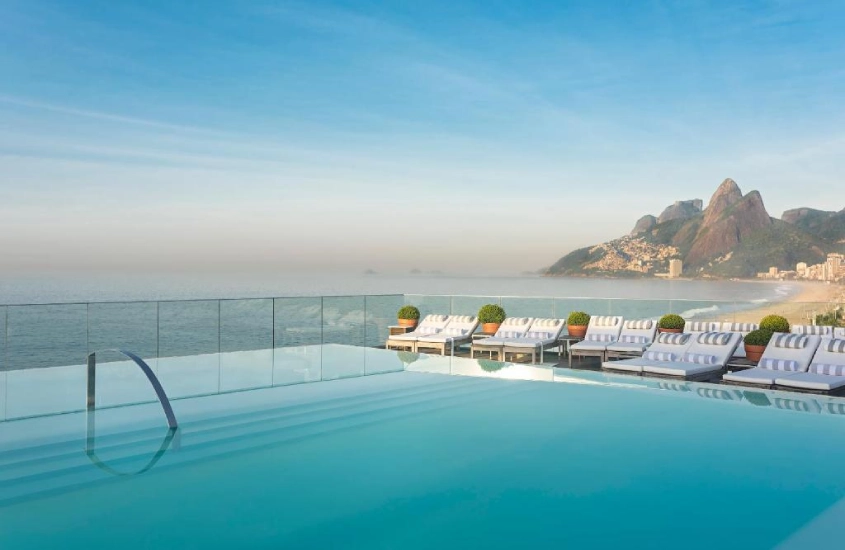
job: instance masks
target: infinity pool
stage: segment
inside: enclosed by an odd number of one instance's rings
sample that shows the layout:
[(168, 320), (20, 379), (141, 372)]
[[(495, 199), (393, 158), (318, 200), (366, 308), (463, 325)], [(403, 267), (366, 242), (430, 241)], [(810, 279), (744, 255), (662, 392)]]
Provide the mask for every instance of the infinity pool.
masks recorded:
[[(50, 370), (39, 373), (37, 380), (3, 379), (7, 420), (0, 423), (0, 549), (56, 548), (535, 548), (841, 548), (845, 504), (845, 400), (663, 381), (570, 370), (338, 346), (319, 346), (278, 353), (299, 354), (260, 367), (289, 366), (282, 385), (220, 388), (221, 358), (216, 358), (217, 390), (191, 394), (190, 387), (213, 388), (204, 370), (185, 370), (186, 380), (156, 365), (165, 388), (177, 394), (173, 406), (181, 425), (175, 434), (167, 431), (160, 406), (130, 387), (129, 369), (109, 380), (105, 363), (98, 390), (105, 405), (135, 404), (102, 408), (93, 416), (71, 410), (51, 411), (50, 394), (35, 390)], [(61, 376), (84, 405), (84, 382), (72, 365)], [(242, 356), (242, 377), (258, 380), (254, 356)]]

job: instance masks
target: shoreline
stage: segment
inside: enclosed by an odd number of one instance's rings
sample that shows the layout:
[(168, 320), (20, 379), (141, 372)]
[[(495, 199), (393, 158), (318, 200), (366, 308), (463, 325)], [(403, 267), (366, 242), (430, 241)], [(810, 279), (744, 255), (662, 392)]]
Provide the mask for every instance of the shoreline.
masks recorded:
[(734, 312), (735, 322), (749, 322), (758, 323), (764, 316), (774, 314), (786, 317), (791, 324), (813, 324), (814, 315), (828, 311), (834, 306), (845, 304), (845, 285), (810, 281), (789, 281), (798, 286), (800, 290), (793, 295), (776, 302), (761, 303), (760, 307), (742, 311)]

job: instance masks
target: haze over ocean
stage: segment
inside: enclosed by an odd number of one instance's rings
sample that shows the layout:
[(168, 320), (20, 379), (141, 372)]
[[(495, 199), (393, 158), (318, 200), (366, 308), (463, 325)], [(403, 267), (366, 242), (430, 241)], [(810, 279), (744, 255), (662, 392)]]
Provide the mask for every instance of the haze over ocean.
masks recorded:
[(49, 275), (20, 277), (0, 276), (0, 304), (42, 303), (100, 301), (198, 299), (370, 294), (411, 294), (619, 298), (656, 300), (775, 301), (786, 299), (798, 293), (799, 287), (790, 283), (684, 280), (527, 277), (493, 277), (434, 275), (374, 275), (321, 273), (317, 274), (287, 274), (215, 275), (209, 274), (115, 275), (103, 274)]

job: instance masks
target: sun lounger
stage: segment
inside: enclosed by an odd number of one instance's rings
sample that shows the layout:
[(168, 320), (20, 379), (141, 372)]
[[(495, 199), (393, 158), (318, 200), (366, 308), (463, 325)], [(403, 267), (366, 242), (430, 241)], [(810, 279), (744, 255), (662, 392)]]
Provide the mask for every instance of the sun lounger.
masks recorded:
[(494, 351), (499, 359), (503, 359), (503, 348), (508, 339), (523, 337), (531, 326), (533, 318), (514, 317), (510, 317), (505, 319), (498, 330), (492, 337), (476, 340), (471, 345), (471, 358), (477, 352), (490, 352), (491, 356)]
[[(721, 328), (721, 332), (735, 332), (741, 334), (743, 339), (751, 331), (759, 329), (759, 324), (755, 323), (723, 322)], [(734, 358), (745, 358), (746, 356), (743, 342), (741, 341), (734, 353)]]
[(650, 375), (677, 377), (689, 380), (699, 380), (711, 378), (724, 370), (728, 361), (732, 356), (742, 337), (737, 333), (715, 332), (704, 332), (697, 334), (690, 334), (692, 342), (681, 356), (669, 360), (658, 358), (643, 365), (643, 374)]
[(590, 356), (598, 356), (604, 362), (606, 349), (609, 345), (617, 342), (622, 329), (623, 319), (621, 316), (592, 316), (588, 325), (584, 340), (571, 345), (569, 349), (569, 364), (571, 368), (573, 354), (581, 357)]
[(429, 336), (441, 332), (449, 322), (449, 315), (440, 315), (430, 314), (425, 316), (415, 329), (416, 330), (400, 335), (392, 335), (388, 337), (385, 345), (386, 349), (409, 349), (415, 352), (417, 340), (421, 336)]
[(606, 361), (602, 363), (602, 369), (617, 371), (623, 371), (631, 373), (642, 374), (645, 366), (659, 360), (672, 361), (683, 356), (695, 337), (690, 334), (668, 333), (660, 333), (655, 340), (641, 357), (615, 361)]
[(450, 355), (454, 355), (454, 348), (472, 341), (472, 335), (478, 326), (478, 319), (474, 316), (451, 315), (448, 323), (440, 332), (429, 335), (423, 335), (419, 336), (416, 342), (416, 351), (423, 349), (432, 349), (439, 350), (443, 356), (448, 347), (450, 350)]
[(823, 339), (815, 353), (806, 372), (801, 372), (782, 377), (776, 378), (774, 382), (776, 386), (792, 389), (797, 389), (818, 392), (830, 392), (845, 388), (845, 339), (830, 339)]
[(757, 367), (751, 369), (724, 374), (722, 380), (729, 383), (754, 385), (759, 386), (773, 386), (777, 378), (783, 378), (788, 375), (800, 372), (806, 372), (817, 349), (821, 340), (820, 336), (814, 335), (807, 336), (795, 334), (781, 333), (776, 333), (768, 344)]
[(542, 361), (543, 350), (560, 346), (559, 340), (560, 335), (565, 325), (565, 321), (561, 319), (535, 319), (524, 336), (507, 339), (502, 351), (506, 361), (508, 353), (517, 354), (526, 354), (530, 353), (532, 358), (532, 364), (536, 363), (536, 357), (539, 352)]
[(606, 347), (605, 360), (609, 360), (613, 358), (641, 356), (646, 349), (652, 344), (656, 335), (657, 324), (654, 320), (646, 319), (641, 320), (625, 320), (618, 340)]
[(845, 339), (845, 327), (838, 327), (833, 329), (833, 333), (832, 335), (834, 338)]

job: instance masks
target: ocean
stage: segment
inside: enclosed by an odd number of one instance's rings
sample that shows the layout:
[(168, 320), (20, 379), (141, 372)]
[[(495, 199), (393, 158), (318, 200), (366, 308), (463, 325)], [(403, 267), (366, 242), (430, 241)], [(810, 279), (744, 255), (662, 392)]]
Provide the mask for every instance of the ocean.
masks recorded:
[(397, 294), (541, 297), (585, 297), (622, 299), (724, 301), (776, 301), (785, 299), (800, 291), (795, 284), (746, 281), (713, 281), (691, 280), (518, 277), (494, 277), (439, 275), (289, 274), (274, 274), (77, 274), (20, 276), (0, 275), (0, 305), (114, 301), (222, 299), (279, 297)]

